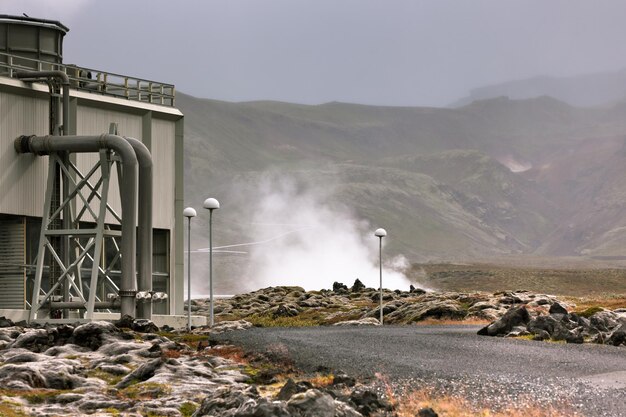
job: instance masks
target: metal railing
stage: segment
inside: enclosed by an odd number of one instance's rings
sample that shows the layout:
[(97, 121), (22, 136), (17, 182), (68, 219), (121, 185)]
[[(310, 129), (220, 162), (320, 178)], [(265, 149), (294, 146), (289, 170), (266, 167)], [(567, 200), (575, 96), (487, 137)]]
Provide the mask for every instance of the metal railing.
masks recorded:
[(21, 71), (43, 71), (60, 70), (66, 73), (70, 80), (71, 88), (92, 93), (121, 98), (136, 101), (173, 107), (175, 106), (175, 89), (174, 85), (117, 74), (73, 65), (53, 63), (11, 54), (0, 52), (0, 76), (14, 77), (15, 73)]

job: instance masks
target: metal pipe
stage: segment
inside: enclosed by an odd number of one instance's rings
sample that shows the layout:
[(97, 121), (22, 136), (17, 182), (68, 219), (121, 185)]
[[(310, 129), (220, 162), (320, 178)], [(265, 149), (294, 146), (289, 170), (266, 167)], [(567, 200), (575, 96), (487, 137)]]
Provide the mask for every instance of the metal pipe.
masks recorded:
[(107, 134), (96, 136), (22, 136), (17, 138), (14, 143), (15, 148), (18, 153), (33, 153), (39, 155), (44, 155), (54, 152), (96, 152), (102, 149), (110, 149), (115, 151), (121, 158), (123, 169), (123, 180), (120, 191), (122, 203), (122, 241), (121, 245), (122, 259), (122, 266), (121, 287), (119, 293), (121, 300), (121, 316), (128, 315), (135, 318), (135, 295), (137, 291), (136, 268), (136, 235), (137, 215), (136, 211), (137, 195), (138, 162), (134, 149), (127, 140), (119, 136)]
[[(50, 71), (19, 71), (15, 73), (15, 77), (24, 81), (35, 81), (46, 78), (52, 100), (50, 106), (51, 115), (49, 133), (55, 135), (59, 135), (58, 116), (58, 104), (55, 85), (50, 79), (55, 79), (59, 81), (62, 88), (62, 135), (68, 135), (70, 107), (70, 81), (68, 76), (64, 71), (56, 70)], [(67, 236), (61, 239), (62, 243), (55, 250), (60, 250), (65, 264), (69, 265), (70, 240)], [(55, 195), (61, 197), (59, 201), (65, 201), (69, 194), (69, 185), (67, 181), (63, 181), (62, 190), (58, 187)], [(63, 229), (70, 229), (70, 220), (71, 214), (69, 205), (66, 205), (63, 211)], [(63, 292), (65, 301), (69, 301), (69, 287), (66, 283), (63, 287)], [(56, 172), (56, 186), (60, 187), (61, 170), (57, 167)], [(64, 164), (68, 164), (69, 158), (66, 152), (61, 152), (60, 156)], [(64, 310), (63, 315), (67, 318), (69, 312)], [(51, 279), (56, 279), (55, 274), (51, 274)], [(56, 269), (56, 264), (52, 262), (51, 266)], [(53, 211), (57, 208), (53, 206)]]
[[(65, 301), (63, 302), (51, 302), (47, 303), (51, 309), (85, 309), (85, 303), (78, 301)], [(99, 309), (115, 309), (120, 307), (120, 301), (103, 301), (101, 302), (95, 302), (94, 308)]]
[(42, 78), (55, 78), (60, 80), (62, 88), (62, 96), (63, 104), (62, 102), (63, 112), (63, 132), (66, 136), (69, 128), (69, 124), (70, 82), (68, 75), (64, 72), (60, 70), (53, 70), (51, 71), (20, 71), (15, 73), (15, 77), (24, 81), (36, 81)]
[[(137, 242), (139, 257), (138, 274), (138, 291), (152, 292), (152, 264), (153, 242), (153, 167), (151, 155), (149, 149), (139, 140), (134, 138), (126, 137), (125, 138), (133, 148), (136, 155), (139, 166), (138, 195), (138, 242)], [(140, 300), (137, 310), (137, 317), (144, 319), (151, 319), (152, 315), (152, 298), (148, 298)]]

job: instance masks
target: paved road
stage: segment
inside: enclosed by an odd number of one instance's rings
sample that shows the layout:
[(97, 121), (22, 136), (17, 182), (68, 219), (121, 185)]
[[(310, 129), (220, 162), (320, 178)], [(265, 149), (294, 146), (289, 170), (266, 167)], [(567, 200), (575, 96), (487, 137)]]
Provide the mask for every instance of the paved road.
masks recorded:
[(352, 328), (323, 327), (311, 328), (259, 328), (220, 335), (217, 339), (230, 341), (256, 351), (286, 351), (295, 364), (305, 371), (314, 371), (321, 366), (334, 370), (340, 369), (352, 375), (368, 378), (378, 373), (388, 377), (397, 389), (407, 388), (412, 389), (426, 385), (464, 396), (476, 402), (503, 405), (526, 400), (532, 402), (566, 404), (588, 416), (626, 416), (626, 348), (595, 345), (572, 345), (476, 336), (477, 326), (385, 326)]

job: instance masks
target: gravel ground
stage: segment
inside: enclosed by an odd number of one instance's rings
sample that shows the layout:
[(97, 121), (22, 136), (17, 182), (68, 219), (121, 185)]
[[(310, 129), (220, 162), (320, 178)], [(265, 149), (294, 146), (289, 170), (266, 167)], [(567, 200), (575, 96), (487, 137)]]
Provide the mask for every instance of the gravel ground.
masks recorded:
[(321, 369), (340, 370), (366, 379), (373, 378), (377, 373), (385, 376), (397, 392), (428, 386), (442, 392), (463, 396), (477, 404), (498, 407), (522, 401), (569, 406), (586, 416), (621, 416), (626, 414), (626, 348), (601, 345), (576, 345), (476, 336), (477, 326), (379, 326), (351, 328), (322, 327), (308, 328), (257, 328), (214, 336), (218, 340), (228, 340), (252, 351), (274, 351), (285, 355), (303, 370), (313, 372)]

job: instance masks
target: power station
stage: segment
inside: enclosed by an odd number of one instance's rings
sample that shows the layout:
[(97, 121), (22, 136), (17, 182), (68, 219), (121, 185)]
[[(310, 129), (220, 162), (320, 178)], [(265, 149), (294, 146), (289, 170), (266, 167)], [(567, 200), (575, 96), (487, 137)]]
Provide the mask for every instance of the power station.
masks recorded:
[(173, 85), (63, 63), (63, 40), (69, 29), (57, 21), (0, 14), (0, 316), (34, 322), (71, 322), (129, 315), (170, 324), (175, 315), (183, 315), (184, 256), (183, 251), (183, 115), (175, 106), (175, 89)]

